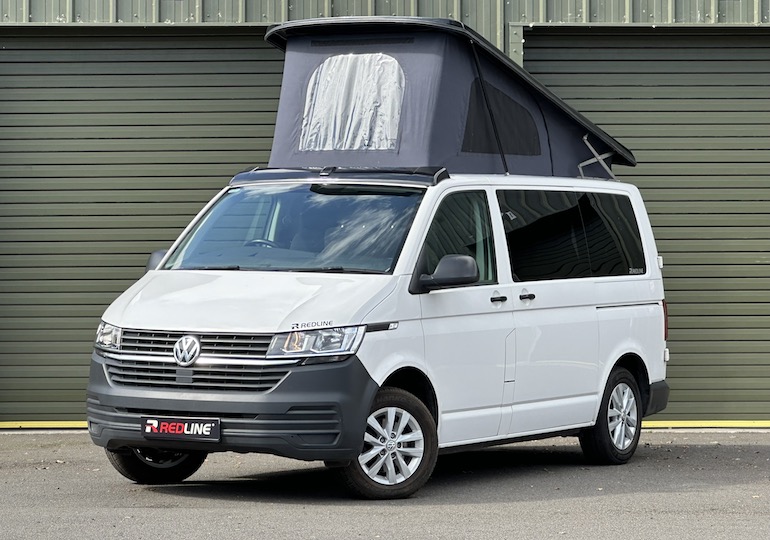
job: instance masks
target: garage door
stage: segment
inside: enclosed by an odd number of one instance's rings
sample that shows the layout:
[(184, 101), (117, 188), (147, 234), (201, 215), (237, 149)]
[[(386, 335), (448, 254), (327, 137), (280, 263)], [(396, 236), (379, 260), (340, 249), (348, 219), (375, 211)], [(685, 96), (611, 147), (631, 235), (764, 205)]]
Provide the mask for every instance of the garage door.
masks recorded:
[(689, 420), (702, 425), (770, 420), (770, 41), (767, 29), (745, 29), (732, 33), (716, 32), (680, 33), (672, 30), (570, 31), (539, 29), (527, 34), (524, 66), (560, 96), (634, 151), (640, 164), (635, 168), (617, 168), (621, 179), (641, 186), (666, 265), (664, 274), (670, 313), (670, 364), (671, 404), (658, 420)]
[(142, 274), (149, 252), (167, 247), (195, 212), (238, 171), (268, 161), (281, 76), (282, 55), (263, 44), (263, 28), (126, 30), (112, 27), (87, 33), (81, 29), (4, 29), (0, 38), (0, 306), (0, 426), (29, 425), (31, 421), (83, 421), (88, 364), (94, 332), (105, 306)]

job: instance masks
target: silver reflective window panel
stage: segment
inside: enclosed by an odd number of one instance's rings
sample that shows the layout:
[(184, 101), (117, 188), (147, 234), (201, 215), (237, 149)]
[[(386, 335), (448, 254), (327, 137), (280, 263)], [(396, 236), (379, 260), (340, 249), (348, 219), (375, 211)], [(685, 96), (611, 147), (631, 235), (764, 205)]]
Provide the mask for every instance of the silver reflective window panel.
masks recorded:
[(299, 151), (350, 150), (395, 150), (397, 146), (405, 79), (403, 70), (393, 57), (381, 53), (336, 55), (326, 59), (312, 74), (307, 87)]

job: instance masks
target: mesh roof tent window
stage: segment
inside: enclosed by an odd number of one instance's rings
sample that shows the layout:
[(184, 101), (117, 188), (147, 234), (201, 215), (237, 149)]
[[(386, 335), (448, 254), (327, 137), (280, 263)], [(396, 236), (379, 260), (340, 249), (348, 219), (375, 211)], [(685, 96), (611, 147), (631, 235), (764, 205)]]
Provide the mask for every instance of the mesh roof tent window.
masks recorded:
[(507, 154), (538, 155), (542, 153), (537, 125), (529, 111), (500, 90), (487, 82), (485, 92), (481, 89), (481, 79), (476, 78), (471, 89), (470, 100), (462, 147), (462, 152), (489, 153), (494, 154), (499, 152), (491, 124), (491, 119), (486, 103), (488, 99), (501, 139), (502, 151)]
[[(560, 99), (478, 34), (457, 21), (401, 17), (343, 17), (294, 21), (270, 28), (265, 40), (286, 52), (284, 75), (269, 166), (277, 168), (321, 168), (325, 167), (408, 168), (442, 166), (455, 173), (511, 173), (553, 176), (580, 176), (579, 164), (595, 157), (584, 136), (598, 154), (608, 154), (605, 164), (636, 165), (631, 152)], [(354, 72), (368, 78), (367, 68), (345, 67), (344, 58), (357, 58), (374, 65), (373, 58), (390, 59), (399, 66), (399, 77), (382, 76), (382, 88), (372, 81), (364, 81), (361, 86), (351, 78)], [(607, 177), (611, 174), (597, 163), (583, 168), (586, 176)], [(327, 91), (316, 91), (320, 75), (329, 76)], [(308, 125), (324, 121), (333, 124), (308, 130)], [(486, 111), (488, 119), (478, 117)], [(513, 118), (517, 126), (507, 125)]]

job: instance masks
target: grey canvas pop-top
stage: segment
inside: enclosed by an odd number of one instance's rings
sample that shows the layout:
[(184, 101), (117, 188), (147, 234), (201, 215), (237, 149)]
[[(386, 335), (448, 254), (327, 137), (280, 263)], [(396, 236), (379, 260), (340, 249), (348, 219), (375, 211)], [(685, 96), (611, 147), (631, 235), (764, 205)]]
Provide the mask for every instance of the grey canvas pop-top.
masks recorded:
[[(365, 167), (388, 168), (443, 166), (451, 173), (509, 173), (573, 177), (585, 176), (611, 178), (610, 164), (635, 165), (635, 159), (630, 151), (562, 101), (475, 32), (458, 21), (401, 17), (340, 18), (290, 22), (269, 29), (265, 40), (286, 52), (284, 76), (269, 167), (283, 168)], [(597, 162), (600, 155), (606, 167)]]

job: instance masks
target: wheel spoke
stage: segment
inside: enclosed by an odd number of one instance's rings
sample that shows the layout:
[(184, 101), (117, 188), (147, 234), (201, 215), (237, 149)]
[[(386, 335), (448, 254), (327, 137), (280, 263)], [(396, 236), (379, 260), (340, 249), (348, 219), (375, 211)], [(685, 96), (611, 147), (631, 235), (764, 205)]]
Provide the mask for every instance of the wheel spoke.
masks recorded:
[(615, 403), (611, 402), (609, 406), (607, 415), (608, 421), (608, 427), (610, 432), (614, 432), (617, 426), (622, 420), (622, 411), (618, 410)]
[(399, 451), (401, 454), (417, 458), (421, 457), (423, 454), (423, 449), (418, 447), (407, 447), (405, 448), (401, 448)]
[(624, 427), (620, 423), (613, 432), (612, 436), (614, 444), (618, 448), (623, 449), (623, 441)]
[(634, 399), (633, 393), (629, 387), (625, 387), (623, 390), (623, 396), (622, 411), (628, 414), (630, 410), (633, 405), (633, 397)]
[(412, 418), (410, 414), (406, 411), (402, 411), (399, 423), (395, 431), (396, 437), (398, 440), (406, 427)]
[(398, 452), (396, 455), (398, 465), (402, 476), (406, 479), (410, 477), (412, 473), (412, 471), (403, 458), (402, 453)]
[(423, 440), (423, 434), (421, 430), (416, 430), (418, 431), (413, 431), (409, 433), (398, 438), (397, 441), (401, 443), (417, 442)]
[[(369, 477), (376, 480), (382, 468), (384, 463), (387, 459), (387, 454), (380, 457), (375, 461), (371, 467), (367, 467), (365, 463), (361, 463), (361, 465), (364, 470)], [(361, 462), (360, 457), (358, 462)]]
[(364, 432), (364, 442), (372, 445), (378, 447), (382, 446), (382, 444), (379, 439), (368, 432)]
[(386, 438), (390, 438), (391, 434), (393, 433), (395, 428), (396, 414), (396, 409), (390, 406), (387, 410), (387, 420), (384, 427), (386, 434), (385, 433)]
[(357, 457), (359, 462), (364, 468), (368, 462), (380, 453), (381, 449), (376, 447), (375, 447)]
[(379, 435), (387, 438), (389, 434), (385, 432), (383, 428), (376, 419), (374, 415), (368, 416), (367, 422), (368, 426), (372, 428)]
[(385, 465), (387, 476), (388, 484), (393, 485), (397, 483), (397, 477), (395, 467), (393, 460), (390, 455), (386, 455), (385, 460)]
[[(624, 434), (626, 438), (626, 441), (630, 443), (630, 441), (632, 441), (635, 434), (635, 429), (629, 425), (627, 423), (624, 427)], [(627, 446), (627, 443), (626, 445), (623, 446)]]
[(612, 408), (618, 410), (623, 410), (623, 392), (620, 386), (619, 386), (614, 389), (612, 394), (611, 401)]

